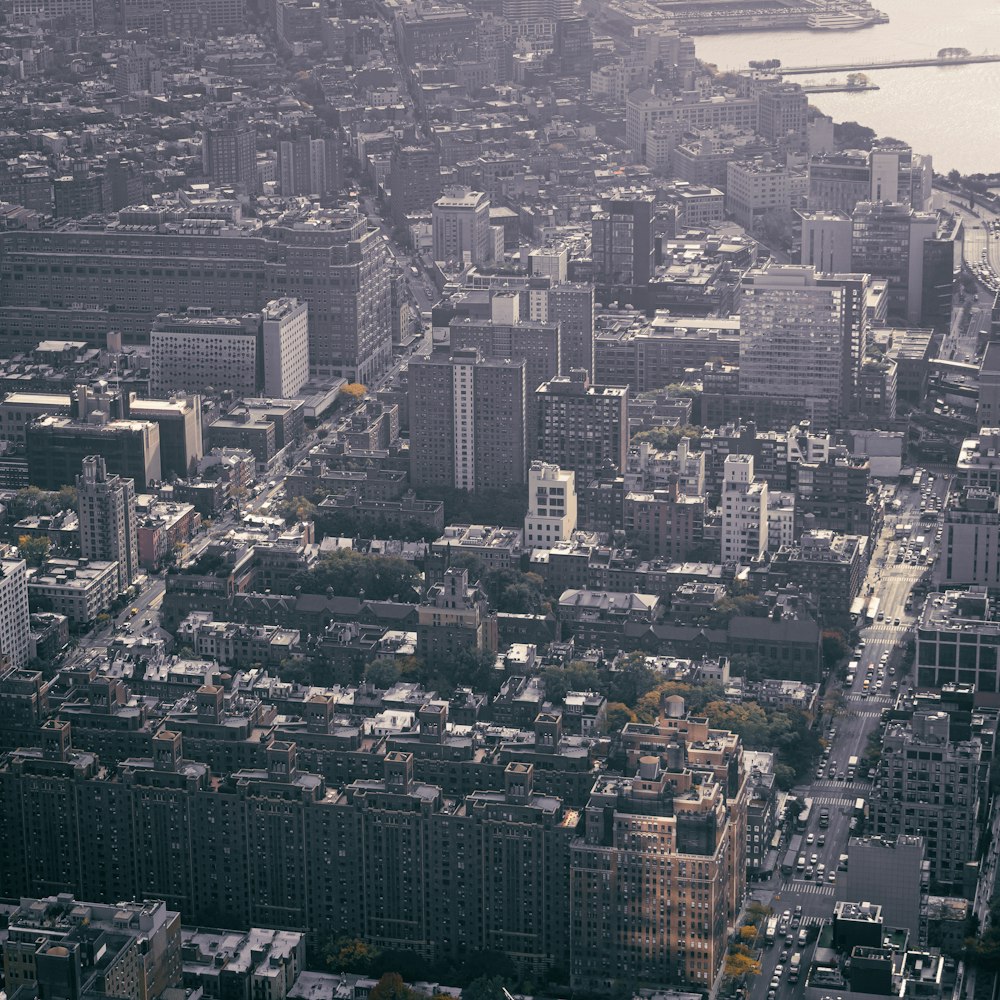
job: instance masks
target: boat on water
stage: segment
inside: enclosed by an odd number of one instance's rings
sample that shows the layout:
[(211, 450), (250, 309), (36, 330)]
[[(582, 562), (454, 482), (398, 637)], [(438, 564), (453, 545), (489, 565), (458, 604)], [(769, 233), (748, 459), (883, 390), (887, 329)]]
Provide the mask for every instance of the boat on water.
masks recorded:
[(854, 28), (862, 28), (872, 23), (872, 19), (855, 13), (843, 11), (823, 11), (810, 14), (807, 19), (807, 27), (812, 30), (848, 30)]

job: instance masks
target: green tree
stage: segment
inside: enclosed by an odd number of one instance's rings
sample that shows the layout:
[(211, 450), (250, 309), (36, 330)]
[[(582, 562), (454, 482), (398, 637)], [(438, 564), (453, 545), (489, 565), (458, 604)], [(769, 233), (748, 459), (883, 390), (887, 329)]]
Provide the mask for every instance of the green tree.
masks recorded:
[(850, 650), (844, 632), (838, 629), (825, 629), (822, 633), (822, 650), (824, 665), (828, 671), (833, 669), (839, 662), (846, 658)]
[(621, 702), (609, 702), (607, 706), (607, 726), (609, 733), (614, 733), (618, 732), (628, 723), (636, 721), (636, 715), (627, 705)]
[(692, 425), (680, 425), (675, 427), (660, 426), (636, 433), (631, 439), (632, 443), (649, 442), (655, 449), (663, 451), (674, 451), (681, 439), (699, 439), (703, 428)]
[(276, 506), (276, 513), (284, 519), (287, 524), (292, 524), (303, 521), (316, 521), (317, 508), (311, 499), (301, 496), (283, 498)]
[(370, 662), (365, 669), (364, 680), (376, 688), (384, 690), (393, 686), (399, 679), (401, 675), (400, 669), (393, 660), (383, 659)]
[(326, 964), (333, 972), (346, 972), (365, 973), (369, 971), (373, 962), (378, 956), (378, 950), (359, 938), (341, 937), (332, 941), (325, 951)]
[(498, 976), (491, 977), (481, 976), (473, 981), (462, 990), (462, 1000), (504, 1000), (504, 980)]
[(385, 972), (369, 994), (369, 1000), (414, 1000), (418, 995), (405, 984), (400, 974), (396, 972)]
[(610, 701), (617, 701), (631, 707), (637, 705), (641, 697), (654, 688), (657, 682), (657, 674), (648, 666), (645, 654), (641, 652), (633, 652), (626, 657), (618, 670), (607, 672), (606, 690), (604, 692)]
[(51, 547), (51, 540), (47, 535), (37, 536), (30, 536), (25, 534), (18, 537), (18, 551), (29, 567), (35, 567), (40, 566), (47, 556)]
[(734, 980), (741, 981), (751, 976), (760, 975), (761, 969), (760, 963), (743, 952), (735, 952), (727, 955), (724, 966), (724, 972), (727, 977)]
[(416, 596), (417, 571), (412, 565), (398, 558), (370, 556), (347, 550), (340, 550), (322, 559), (310, 570), (296, 574), (292, 579), (292, 587), (301, 586), (302, 592), (317, 594), (330, 593), (336, 596), (357, 596), (363, 593), (370, 600), (405, 599)]

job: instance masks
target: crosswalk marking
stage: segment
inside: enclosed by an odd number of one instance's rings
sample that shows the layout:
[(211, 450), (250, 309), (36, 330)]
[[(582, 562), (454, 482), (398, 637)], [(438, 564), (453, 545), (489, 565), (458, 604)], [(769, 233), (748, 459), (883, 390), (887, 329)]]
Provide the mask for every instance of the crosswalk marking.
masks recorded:
[(828, 883), (821, 883), (809, 880), (804, 880), (794, 879), (791, 883), (792, 891), (799, 893), (826, 895), (833, 895), (835, 891), (835, 885)]
[(821, 926), (826, 923), (828, 918), (821, 915), (807, 915), (802, 918), (800, 927)]
[[(809, 787), (832, 791), (844, 789), (846, 791), (863, 791), (870, 788), (870, 782), (855, 781), (853, 782), (820, 782), (816, 781)], [(822, 797), (810, 796), (814, 802), (824, 802)], [(852, 801), (856, 796), (851, 796)], [(837, 801), (842, 801), (838, 797)]]
[(855, 802), (855, 796), (841, 795), (843, 796), (823, 795), (813, 796), (813, 800), (814, 804), (825, 805), (843, 805)]

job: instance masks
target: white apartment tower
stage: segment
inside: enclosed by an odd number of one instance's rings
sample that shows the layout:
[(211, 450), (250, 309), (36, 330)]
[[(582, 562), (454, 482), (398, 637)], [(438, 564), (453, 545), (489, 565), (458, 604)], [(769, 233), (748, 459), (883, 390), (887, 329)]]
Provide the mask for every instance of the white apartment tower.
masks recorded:
[(3, 558), (0, 562), (0, 656), (15, 668), (21, 667), (30, 658), (30, 616), (28, 602), (26, 564), (23, 559)]
[(722, 497), (722, 516), (721, 553), (723, 563), (745, 564), (760, 557), (768, 548), (768, 487), (765, 481), (755, 479), (753, 456), (735, 454), (725, 458)]
[(104, 457), (98, 455), (83, 458), (83, 474), (77, 477), (78, 507), (80, 524), (81, 554), (85, 559), (102, 562), (116, 561), (118, 565), (118, 582), (119, 592), (129, 588), (138, 574), (138, 553), (134, 480), (107, 474)]
[(568, 470), (564, 471), (557, 465), (534, 460), (529, 468), (528, 479), (528, 509), (524, 524), (524, 541), (527, 548), (540, 547), (568, 539), (577, 528), (577, 499), (575, 487), (575, 473)]
[(263, 391), (265, 395), (272, 398), (289, 398), (294, 396), (309, 379), (308, 302), (293, 298), (278, 298), (267, 303), (262, 310)]
[(457, 186), (446, 189), (444, 193), (432, 206), (432, 228), (434, 259), (440, 261), (461, 261), (466, 259), (474, 265), (486, 264), (492, 257), (492, 253), (489, 217), (490, 203), (488, 196), (484, 193)]

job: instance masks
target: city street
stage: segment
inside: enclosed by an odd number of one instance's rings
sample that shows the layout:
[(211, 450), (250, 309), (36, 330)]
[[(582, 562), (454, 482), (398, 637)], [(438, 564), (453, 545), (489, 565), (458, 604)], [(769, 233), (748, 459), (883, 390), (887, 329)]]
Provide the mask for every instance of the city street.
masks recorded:
[[(808, 865), (825, 864), (824, 879), (807, 879), (797, 872), (786, 878), (778, 869), (770, 881), (751, 885), (750, 897), (771, 906), (779, 917), (788, 910), (792, 944), (783, 935), (769, 948), (763, 941), (762, 971), (750, 987), (753, 1000), (765, 1000), (780, 954), (802, 951), (802, 972), (797, 984), (789, 983), (787, 960), (777, 995), (780, 1000), (801, 996), (815, 941), (815, 929), (804, 949), (798, 947), (797, 938), (800, 928), (816, 928), (831, 916), (838, 886), (829, 881), (829, 872), (837, 873), (839, 856), (846, 853), (855, 800), (871, 795), (871, 782), (861, 766), (854, 781), (845, 781), (849, 757), (863, 755), (870, 734), (878, 728), (882, 714), (897, 696), (889, 690), (894, 680), (904, 689), (906, 679), (901, 676), (901, 652), (915, 615), (904, 608), (911, 590), (926, 570), (926, 565), (895, 561), (901, 541), (895, 539), (896, 523), (910, 523), (927, 536), (932, 550), (936, 523), (919, 524), (921, 490), (905, 485), (896, 489), (901, 510), (887, 515), (862, 591), (867, 600), (877, 596), (884, 617), (861, 629), (863, 647), (852, 688), (844, 689), (845, 701), (839, 715), (831, 722), (836, 734), (829, 740), (830, 719), (823, 720), (823, 731), (830, 744), (829, 757), (822, 769), (823, 776), (793, 790), (796, 795), (813, 799), (813, 807), (801, 850)], [(932, 486), (935, 495), (943, 496), (948, 483), (939, 475)], [(829, 809), (829, 827), (823, 831), (817, 822), (821, 809)], [(880, 677), (884, 687), (872, 694), (865, 693), (864, 682), (869, 678), (871, 689)], [(779, 864), (789, 846), (785, 837), (778, 852)], [(795, 918), (796, 905), (801, 907), (800, 924)], [(824, 835), (824, 845), (818, 845), (819, 834)], [(884, 666), (881, 659), (884, 653), (889, 654)], [(805, 843), (811, 833), (815, 843)]]

